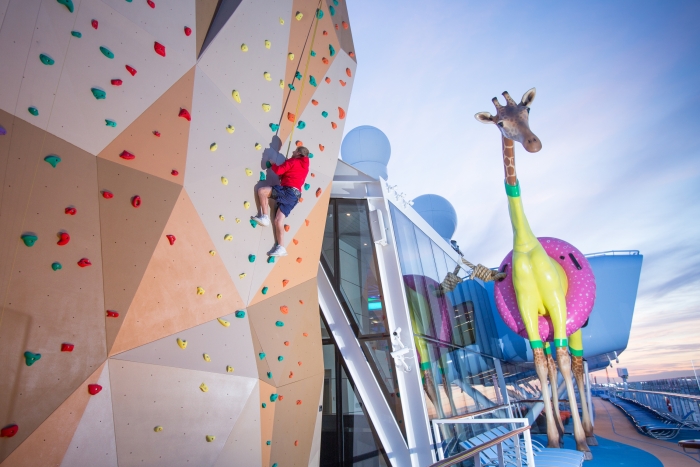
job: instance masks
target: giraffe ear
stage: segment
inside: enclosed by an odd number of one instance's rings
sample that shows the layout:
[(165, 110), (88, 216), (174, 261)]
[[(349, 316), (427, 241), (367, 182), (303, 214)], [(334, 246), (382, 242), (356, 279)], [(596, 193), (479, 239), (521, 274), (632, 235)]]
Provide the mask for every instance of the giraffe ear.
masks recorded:
[(536, 89), (533, 87), (524, 94), (521, 100), (520, 106), (521, 105), (522, 105), (526, 107), (530, 106), (534, 100), (536, 93)]
[(489, 112), (480, 112), (476, 114), (475, 113), (475, 118), (482, 123), (488, 124), (489, 123), (495, 123), (494, 118)]

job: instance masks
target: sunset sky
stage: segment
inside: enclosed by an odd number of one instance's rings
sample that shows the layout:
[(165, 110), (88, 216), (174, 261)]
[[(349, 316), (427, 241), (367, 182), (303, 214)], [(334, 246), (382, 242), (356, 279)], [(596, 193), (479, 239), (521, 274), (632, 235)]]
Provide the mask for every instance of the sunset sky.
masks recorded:
[(531, 87), (538, 88), (530, 116), (530, 127), (544, 144), (540, 153), (530, 154), (516, 146), (516, 161), (525, 209), (535, 235), (564, 238), (585, 253), (635, 249), (645, 256), (630, 344), (619, 360), (634, 379), (647, 379), (666, 371), (690, 370), (690, 359), (700, 363), (700, 201), (700, 1), (533, 2), (497, 1), (348, 1), (358, 64), (346, 130), (365, 124), (384, 130), (393, 146), (388, 179), (410, 198), (433, 192), (452, 201), (460, 222), (455, 236), (469, 260), (497, 266), (513, 244), (504, 190), (499, 131), (476, 121), (473, 116), (478, 111), (495, 112), (490, 99), (507, 90), (516, 101)]

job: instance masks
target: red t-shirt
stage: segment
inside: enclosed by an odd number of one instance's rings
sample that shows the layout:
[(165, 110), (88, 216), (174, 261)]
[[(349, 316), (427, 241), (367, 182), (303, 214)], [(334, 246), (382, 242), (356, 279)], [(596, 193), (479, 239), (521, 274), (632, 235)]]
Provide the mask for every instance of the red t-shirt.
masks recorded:
[(282, 186), (293, 187), (301, 191), (301, 190), (309, 171), (309, 157), (294, 157), (287, 160), (281, 165), (271, 164), (271, 170), (280, 177), (280, 185)]

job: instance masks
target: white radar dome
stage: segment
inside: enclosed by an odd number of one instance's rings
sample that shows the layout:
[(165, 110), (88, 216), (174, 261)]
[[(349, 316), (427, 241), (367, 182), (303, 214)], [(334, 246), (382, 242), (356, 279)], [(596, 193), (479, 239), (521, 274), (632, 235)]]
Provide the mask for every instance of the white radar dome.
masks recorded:
[(418, 197), (413, 200), (413, 209), (420, 214), (423, 219), (442, 237), (449, 242), (457, 229), (457, 215), (455, 210), (451, 203), (446, 199), (438, 195), (432, 194), (426, 194)]
[(377, 180), (381, 176), (384, 180), (388, 179), (387, 167), (391, 154), (391, 148), (389, 140), (385, 134), (380, 130), (372, 126), (364, 125), (353, 129), (344, 137), (341, 147), (341, 154), (342, 160)]

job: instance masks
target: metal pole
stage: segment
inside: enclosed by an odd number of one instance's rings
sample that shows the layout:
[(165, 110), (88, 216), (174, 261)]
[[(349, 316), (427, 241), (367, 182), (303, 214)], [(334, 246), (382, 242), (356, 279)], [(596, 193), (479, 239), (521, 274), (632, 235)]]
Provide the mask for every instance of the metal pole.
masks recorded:
[(592, 401), (590, 378), (587, 361), (584, 359), (584, 383), (586, 395), (585, 396), (587, 400), (589, 412), (589, 417), (593, 426), (595, 426), (594, 411)]
[(691, 364), (693, 368), (694, 373), (699, 390), (700, 390), (700, 381), (698, 379), (697, 373), (695, 369), (693, 360), (691, 360)]

